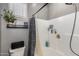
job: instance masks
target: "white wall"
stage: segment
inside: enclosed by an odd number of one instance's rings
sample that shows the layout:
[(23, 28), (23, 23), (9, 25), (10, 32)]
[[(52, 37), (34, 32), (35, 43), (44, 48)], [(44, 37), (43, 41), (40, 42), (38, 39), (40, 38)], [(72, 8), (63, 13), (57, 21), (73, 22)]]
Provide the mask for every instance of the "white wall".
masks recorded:
[[(37, 25), (39, 37), (41, 44), (41, 45), (44, 55), (50, 55), (48, 56), (52, 55), (56, 55), (54, 56), (59, 55), (57, 56), (62, 55), (67, 56), (76, 55), (74, 54), (70, 51), (69, 45), (70, 43), (69, 44), (70, 40), (70, 37), (71, 33), (74, 20), (74, 13), (72, 13), (61, 17), (49, 20), (48, 21), (44, 20), (36, 19), (38, 20), (38, 24)], [(77, 17), (77, 19), (76, 23), (77, 21), (75, 31), (72, 43), (72, 48), (77, 54), (79, 51), (79, 45), (78, 47), (79, 43), (79, 39), (78, 41), (79, 37), (79, 19), (78, 21), (79, 17), (78, 14), (79, 16), (79, 12), (78, 12)], [(49, 26), (50, 25), (54, 25), (55, 30), (56, 28), (57, 33), (59, 33), (60, 37), (60, 38), (59, 40), (56, 36), (56, 34), (52, 33), (51, 35), (50, 31), (47, 30)], [(49, 40), (49, 47), (46, 47), (45, 44), (46, 40)]]
[[(66, 55), (75, 55), (70, 51), (69, 47), (70, 35), (71, 35), (72, 27), (74, 20), (74, 13), (67, 15), (54, 19), (51, 19), (50, 22), (51, 25), (52, 23), (59, 34), (60, 34), (61, 38), (59, 41), (60, 43), (58, 46), (61, 52), (62, 52)], [(79, 37), (78, 39), (79, 35), (79, 30), (78, 32), (79, 28), (78, 25), (79, 27), (79, 19), (78, 21), (79, 17), (78, 14), (79, 16), (79, 12), (78, 12), (77, 16), (77, 20), (76, 23), (77, 21), (75, 31), (72, 43), (72, 48), (77, 54), (79, 51), (79, 45), (78, 47), (79, 43), (79, 39), (78, 41)], [(52, 38), (51, 37), (51, 39), (52, 39)]]

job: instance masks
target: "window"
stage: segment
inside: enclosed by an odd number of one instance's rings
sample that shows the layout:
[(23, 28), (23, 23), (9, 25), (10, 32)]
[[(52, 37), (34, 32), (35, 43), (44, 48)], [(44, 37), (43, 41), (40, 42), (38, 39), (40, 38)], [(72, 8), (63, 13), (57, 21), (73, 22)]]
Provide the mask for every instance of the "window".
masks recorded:
[(10, 2), (9, 7), (17, 17), (27, 18), (27, 4), (21, 3), (11, 3)]

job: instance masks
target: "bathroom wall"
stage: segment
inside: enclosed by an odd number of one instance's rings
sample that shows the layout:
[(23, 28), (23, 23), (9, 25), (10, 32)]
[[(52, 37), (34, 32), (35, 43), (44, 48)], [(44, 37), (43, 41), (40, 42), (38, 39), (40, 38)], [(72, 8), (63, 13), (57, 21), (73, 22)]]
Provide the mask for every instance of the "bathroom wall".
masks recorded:
[[(74, 19), (74, 13), (70, 13), (72, 14), (64, 15), (64, 16), (53, 19), (47, 20), (40, 19), (36, 19), (37, 31), (38, 35), (37, 40), (39, 40), (40, 43), (40, 47), (37, 48), (41, 49), (39, 48), (41, 47), (42, 50), (39, 52), (43, 54), (41, 55), (48, 56), (75, 56), (75, 54), (71, 52), (69, 45), (70, 43), (70, 38), (72, 30)], [(78, 47), (79, 43), (79, 39), (78, 41), (79, 37), (79, 19), (78, 21), (79, 17), (78, 14), (79, 16), (79, 11), (77, 14), (77, 18), (76, 25), (73, 38), (72, 43), (72, 48), (77, 54), (79, 51), (79, 45)], [(53, 29), (57, 29), (56, 30), (57, 33), (55, 35), (54, 31), (52, 34), (50, 30), (49, 32), (48, 29), (50, 25), (54, 25)], [(47, 40), (49, 43), (49, 45), (48, 48), (45, 44)], [(61, 35), (60, 36), (60, 38), (57, 38), (57, 34)], [(36, 53), (36, 55), (40, 55), (38, 54)]]
[[(1, 54), (1, 28), (0, 30), (0, 56)], [(1, 9), (3, 8), (1, 3), (0, 6), (0, 15), (1, 13)], [(0, 16), (0, 29), (1, 27), (1, 14)]]
[[(59, 17), (54, 19), (49, 20), (49, 23), (51, 25), (51, 24), (54, 25), (54, 28), (56, 29), (57, 33), (59, 33), (60, 37), (61, 37), (60, 39), (57, 39), (57, 41), (54, 42), (57, 43), (55, 46), (57, 45), (57, 47), (56, 47), (56, 51), (58, 51), (58, 53), (60, 53), (60, 54), (63, 53), (63, 55), (67, 55), (70, 56), (70, 55), (76, 55), (75, 54), (71, 52), (69, 45), (70, 44), (70, 36), (71, 36), (72, 28), (73, 27), (73, 23), (74, 23), (74, 13), (69, 14), (61, 17)], [(72, 48), (78, 54), (79, 51), (79, 48), (78, 45), (79, 45), (79, 40), (78, 39), (79, 39), (79, 20), (78, 19), (79, 19), (79, 16), (78, 15), (79, 15), (79, 12), (77, 12), (77, 21), (76, 21), (76, 27), (75, 28), (74, 34), (72, 39)], [(56, 40), (56, 39), (52, 39), (52, 36), (51, 36), (51, 40)], [(53, 43), (52, 43), (54, 45)], [(54, 47), (52, 46), (52, 47)], [(52, 35), (52, 34), (51, 34)], [(53, 42), (53, 41), (52, 41)], [(57, 45), (58, 44), (58, 45)]]
[[(10, 46), (12, 42), (15, 42), (23, 40), (24, 41), (26, 46), (26, 50), (27, 50), (28, 38), (28, 31), (30, 30), (26, 29), (14, 29), (6, 28), (6, 23), (2, 17), (1, 19), (1, 55), (4, 55), (2, 56), (7, 55), (8, 55), (8, 51), (9, 53)], [(3, 3), (5, 4), (0, 4), (0, 8), (4, 9), (5, 8), (6, 9), (10, 6), (6, 3), (7, 4)], [(23, 19), (26, 21), (28, 21), (28, 19)]]
[[(3, 23), (2, 22), (3, 20), (1, 16), (0, 21), (0, 25), (1, 23), (0, 28), (1, 26), (0, 31), (1, 29), (0, 37), (1, 35), (0, 39), (1, 37), (0, 42), (0, 52), (1, 50), (0, 55), (2, 55), (2, 52), (3, 48), (2, 48), (4, 42), (4, 45), (5, 45), (5, 42), (2, 41), (5, 41), (4, 39), (2, 40), (3, 34), (1, 33), (5, 32), (5, 27), (3, 30), (2, 27)], [(5, 8), (6, 10), (8, 6), (7, 2), (6, 4), (4, 3), (0, 3), (0, 14), (2, 14), (2, 10)], [(4, 33), (4, 35), (5, 40), (6, 38)], [(1, 31), (4, 30), (3, 32)], [(5, 46), (4, 47), (5, 50)]]
[[(29, 18), (33, 16), (32, 15), (44, 5), (44, 3), (29, 3), (28, 6), (28, 16)], [(48, 7), (46, 5), (42, 10), (35, 15), (37, 18), (44, 19), (48, 19)]]
[[(74, 8), (73, 5), (67, 5), (64, 3), (50, 3), (48, 6), (48, 19), (50, 19), (60, 17), (74, 12)], [(77, 3), (76, 4), (79, 11), (79, 4)]]

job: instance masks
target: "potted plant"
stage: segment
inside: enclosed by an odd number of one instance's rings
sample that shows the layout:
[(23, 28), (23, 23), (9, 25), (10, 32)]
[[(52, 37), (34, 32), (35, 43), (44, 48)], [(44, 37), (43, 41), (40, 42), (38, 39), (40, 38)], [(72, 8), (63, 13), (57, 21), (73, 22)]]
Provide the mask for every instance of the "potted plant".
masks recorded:
[(13, 24), (15, 20), (17, 20), (15, 16), (11, 10), (8, 10), (4, 9), (3, 12), (4, 10), (3, 16), (4, 20), (9, 24)]

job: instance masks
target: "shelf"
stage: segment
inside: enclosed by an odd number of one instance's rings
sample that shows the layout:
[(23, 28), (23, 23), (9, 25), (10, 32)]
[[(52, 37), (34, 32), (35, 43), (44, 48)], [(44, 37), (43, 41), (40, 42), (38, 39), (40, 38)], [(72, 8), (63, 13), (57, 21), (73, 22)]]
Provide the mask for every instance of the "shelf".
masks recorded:
[(28, 25), (15, 25), (7, 24), (7, 28), (18, 29), (28, 29)]

